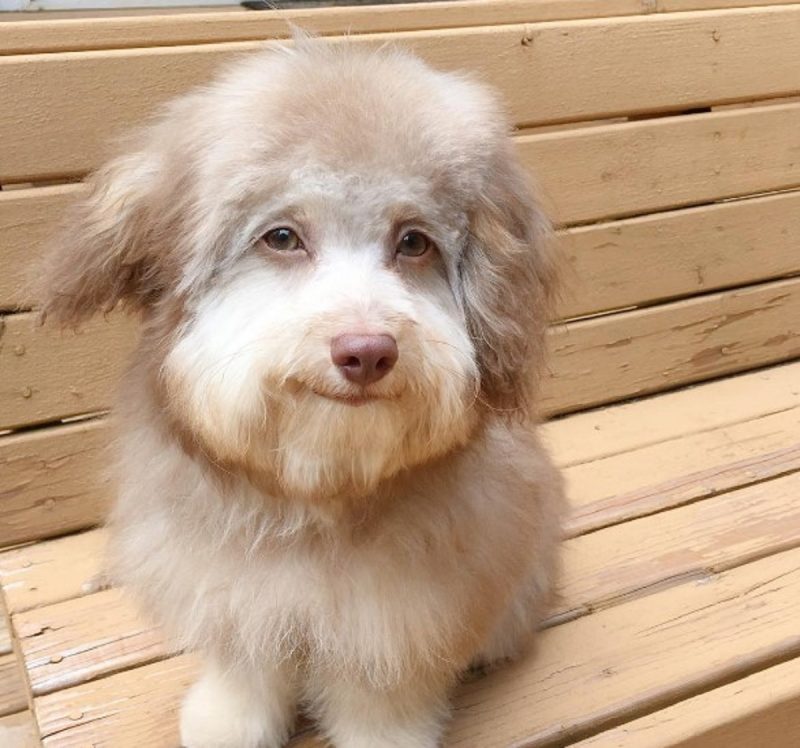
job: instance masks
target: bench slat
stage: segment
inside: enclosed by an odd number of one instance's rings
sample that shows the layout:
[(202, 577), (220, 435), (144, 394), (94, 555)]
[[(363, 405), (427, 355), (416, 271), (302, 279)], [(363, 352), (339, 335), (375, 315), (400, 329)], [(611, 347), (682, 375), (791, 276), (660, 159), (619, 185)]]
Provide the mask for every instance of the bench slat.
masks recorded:
[[(794, 625), (800, 604), (800, 550), (793, 550), (691, 582), (544, 631), (537, 653), (477, 681), (465, 684), (457, 694), (454, 718), (446, 745), (491, 748), (517, 744), (544, 746), (599, 730), (609, 722), (652, 710), (668, 701), (678, 701), (776, 660), (800, 654), (800, 643)], [(162, 717), (164, 728), (174, 729), (176, 705), (190, 678), (179, 658), (128, 671), (35, 699), (46, 745), (70, 745), (104, 738), (116, 746), (134, 745), (154, 712)], [(47, 742), (47, 736), (57, 734), (69, 743)], [(151, 693), (151, 673), (155, 682), (165, 684)], [(158, 732), (152, 745), (161, 745)], [(182, 676), (172, 679), (176, 667)], [(318, 745), (313, 740), (302, 745)]]
[(224, 12), (195, 12), (183, 15), (154, 13), (122, 17), (100, 16), (89, 18), (29, 19), (0, 24), (0, 55), (140, 47), (151, 47), (290, 37), (289, 22), (322, 35), (350, 34), (522, 23), (669, 12), (790, 4), (796, 0), (658, 0), (652, 3), (643, 3), (638, 0), (605, 0), (600, 6), (593, 0), (451, 0), (447, 2), (434, 2), (358, 7), (287, 8), (258, 13)]
[(634, 744), (638, 748), (751, 748), (758, 745), (771, 746), (794, 746), (800, 744), (800, 721), (797, 714), (800, 709), (800, 659), (793, 659), (656, 712), (575, 744), (574, 748), (617, 748)]
[[(795, 473), (703, 501), (567, 541), (564, 546), (564, 573), (550, 621), (570, 619), (694, 578), (701, 578), (800, 545), (800, 508), (795, 500), (800, 486), (800, 473)], [(34, 696), (41, 695), (162, 658), (168, 653), (160, 631), (140, 615), (133, 603), (118, 590), (107, 590), (15, 614), (12, 622), (20, 643)], [(800, 448), (792, 468), (800, 470)]]
[[(779, 474), (795, 442), (795, 421), (800, 415), (800, 391), (793, 392), (790, 386), (800, 378), (800, 362), (701, 385), (637, 402), (570, 416), (545, 424), (542, 432), (558, 464), (564, 466), (574, 513), (568, 527), (572, 535), (746, 483), (755, 475), (759, 480)], [(0, 494), (3, 498), (0, 526), (0, 547), (88, 528), (102, 522), (110, 496), (110, 486), (101, 478), (109, 462), (104, 453), (109, 437), (107, 420), (99, 419), (84, 423), (63, 425), (0, 438)]]
[(111, 489), (107, 475), (109, 463), (107, 449), (110, 434), (106, 421), (93, 421), (46, 428), (0, 438), (0, 547), (79, 530), (102, 521)]
[[(783, 6), (522, 25), (356, 36), (353, 44), (373, 44), (394, 41), (413, 49), (436, 66), (447, 69), (475, 70), (505, 96), (516, 124), (526, 126), (652, 112), (677, 111), (720, 103), (787, 96), (800, 92), (794, 56), (800, 6)], [(142, 120), (168, 98), (208, 80), (219, 65), (237, 55), (259, 48), (262, 43), (232, 42), (223, 44), (0, 57), (0, 75), (6, 83), (0, 93), (0, 181), (19, 182), (83, 174), (101, 161), (107, 141)], [(592, 64), (574, 64), (577, 58)]]

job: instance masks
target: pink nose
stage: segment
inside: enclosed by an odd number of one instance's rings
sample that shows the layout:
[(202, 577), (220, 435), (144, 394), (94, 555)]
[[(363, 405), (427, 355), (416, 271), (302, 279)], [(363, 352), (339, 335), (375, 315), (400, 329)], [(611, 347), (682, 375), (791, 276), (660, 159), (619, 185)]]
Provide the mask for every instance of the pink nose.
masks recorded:
[(394, 367), (399, 355), (396, 339), (389, 334), (371, 335), (343, 334), (334, 338), (331, 343), (331, 359), (345, 378), (354, 383), (365, 386), (380, 380)]

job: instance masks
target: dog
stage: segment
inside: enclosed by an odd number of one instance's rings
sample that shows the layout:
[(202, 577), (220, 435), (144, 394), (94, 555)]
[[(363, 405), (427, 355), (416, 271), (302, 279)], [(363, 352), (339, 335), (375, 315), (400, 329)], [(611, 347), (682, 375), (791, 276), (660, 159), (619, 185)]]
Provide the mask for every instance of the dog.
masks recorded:
[(42, 272), (42, 315), (68, 327), (120, 306), (141, 317), (141, 338), (121, 387), (116, 416), (118, 497), (111, 515), (111, 578), (125, 585), (180, 648), (203, 652), (206, 669), (186, 697), (180, 713), (181, 743), (189, 748), (278, 748), (290, 737), (298, 708), (305, 709), (336, 748), (432, 748), (442, 740), (451, 689), (468, 667), (502, 662), (524, 650), (546, 608), (556, 574), (563, 495), (562, 481), (537, 438), (536, 391), (557, 270), (546, 219), (514, 150), (507, 118), (495, 93), (467, 75), (436, 71), (408, 52), (297, 37), (293, 45), (261, 51), (235, 61), (217, 80), (174, 101), (90, 178), (90, 190), (73, 212)]

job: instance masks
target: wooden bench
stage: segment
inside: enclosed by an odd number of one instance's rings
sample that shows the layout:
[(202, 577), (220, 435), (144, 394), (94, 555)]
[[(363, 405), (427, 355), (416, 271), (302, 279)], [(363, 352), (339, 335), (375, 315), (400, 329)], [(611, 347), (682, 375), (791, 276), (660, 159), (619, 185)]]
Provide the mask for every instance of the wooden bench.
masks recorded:
[[(109, 487), (102, 475), (110, 399), (136, 327), (118, 315), (96, 320), (78, 335), (37, 330), (24, 279), (45, 241), (53, 241), (63, 209), (82, 191), (81, 178), (102, 161), (110, 139), (147, 116), (160, 102), (208, 78), (222, 61), (287, 35), (287, 17), (333, 38), (350, 32), (356, 45), (396, 41), (444, 68), (472, 70), (504, 92), (516, 123), (519, 151), (542, 185), (572, 277), (550, 335), (551, 365), (544, 383), (545, 438), (567, 477), (571, 503), (560, 595), (535, 652), (510, 667), (460, 686), (447, 748), (500, 748), (540, 746), (733, 748), (800, 745), (800, 263), (800, 5), (754, 0), (459, 0), (443, 3), (286, 11), (116, 15), (50, 20), (46, 14), (0, 16), (0, 550), (0, 583), (8, 616), (0, 625), (0, 747), (177, 747), (176, 708), (198, 665), (195, 656), (166, 652), (160, 633), (136, 611), (122, 590), (97, 588)], [(309, 727), (292, 745), (322, 746)]]

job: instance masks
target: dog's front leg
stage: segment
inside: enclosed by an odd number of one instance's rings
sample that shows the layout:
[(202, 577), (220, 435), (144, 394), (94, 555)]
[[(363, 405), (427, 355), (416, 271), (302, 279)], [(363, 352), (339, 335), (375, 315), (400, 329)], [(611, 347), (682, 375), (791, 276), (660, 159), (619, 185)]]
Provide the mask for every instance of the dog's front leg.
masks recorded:
[(314, 699), (321, 727), (336, 748), (434, 748), (438, 746), (447, 712), (447, 685), (418, 682), (411, 682), (400, 688), (379, 689), (341, 680), (333, 680), (324, 684)]
[(185, 748), (281, 748), (287, 741), (294, 723), (297, 699), (296, 676), (290, 667), (266, 667), (256, 672), (227, 668), (215, 661), (207, 665), (204, 673), (189, 691), (183, 703), (180, 718), (181, 745)]

